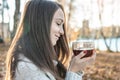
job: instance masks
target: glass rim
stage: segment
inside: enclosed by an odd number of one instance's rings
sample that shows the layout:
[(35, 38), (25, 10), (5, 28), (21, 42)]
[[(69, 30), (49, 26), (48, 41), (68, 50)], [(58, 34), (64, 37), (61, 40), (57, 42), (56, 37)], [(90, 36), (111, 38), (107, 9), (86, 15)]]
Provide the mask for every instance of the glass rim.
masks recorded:
[(74, 41), (71, 43), (83, 43), (87, 42), (92, 43), (96, 43), (93, 41), (88, 41), (90, 40), (86, 41), (88, 40), (84, 40), (80, 41)]

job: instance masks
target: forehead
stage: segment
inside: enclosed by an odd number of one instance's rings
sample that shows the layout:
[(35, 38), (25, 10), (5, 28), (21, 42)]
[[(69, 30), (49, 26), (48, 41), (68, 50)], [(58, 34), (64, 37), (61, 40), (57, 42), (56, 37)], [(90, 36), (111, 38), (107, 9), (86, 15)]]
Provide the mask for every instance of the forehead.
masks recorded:
[(54, 19), (56, 20), (59, 19), (57, 20), (62, 19), (64, 22), (64, 14), (62, 10), (62, 9), (59, 8), (55, 13), (54, 15)]

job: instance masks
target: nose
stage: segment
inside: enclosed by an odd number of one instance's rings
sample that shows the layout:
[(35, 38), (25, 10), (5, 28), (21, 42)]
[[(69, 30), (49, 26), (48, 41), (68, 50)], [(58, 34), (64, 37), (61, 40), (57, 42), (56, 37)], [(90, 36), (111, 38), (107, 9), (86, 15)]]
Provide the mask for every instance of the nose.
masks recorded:
[(63, 27), (64, 26), (60, 27), (59, 33), (61, 34), (59, 35), (63, 35), (64, 34), (64, 30)]

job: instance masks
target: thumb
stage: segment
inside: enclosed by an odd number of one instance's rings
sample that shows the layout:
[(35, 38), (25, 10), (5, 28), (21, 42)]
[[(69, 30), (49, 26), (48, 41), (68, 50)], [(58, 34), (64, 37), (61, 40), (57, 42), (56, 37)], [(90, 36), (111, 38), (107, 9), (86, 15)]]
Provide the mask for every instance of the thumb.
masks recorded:
[(75, 56), (81, 58), (86, 54), (86, 51), (82, 51), (79, 55)]

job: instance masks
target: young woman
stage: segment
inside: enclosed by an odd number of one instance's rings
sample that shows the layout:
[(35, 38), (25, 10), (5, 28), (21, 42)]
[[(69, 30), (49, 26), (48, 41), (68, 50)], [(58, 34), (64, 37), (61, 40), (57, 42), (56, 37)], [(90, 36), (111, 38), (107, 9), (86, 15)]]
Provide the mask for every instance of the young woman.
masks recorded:
[(95, 58), (95, 54), (90, 57), (81, 59), (80, 58), (85, 55), (85, 52), (81, 52), (78, 56), (76, 56), (71, 59), (69, 68), (64, 67), (69, 58), (69, 51), (68, 44), (66, 36), (65, 25), (66, 24), (65, 15), (63, 8), (61, 5), (55, 2), (44, 0), (30, 0), (32, 1), (28, 1), (25, 6), (24, 11), (21, 17), (20, 22), (18, 27), (17, 32), (13, 40), (7, 55), (6, 71), (6, 75), (5, 80), (82, 80), (82, 72), (83, 68), (84, 68), (93, 62)]

